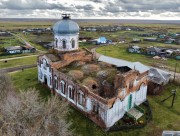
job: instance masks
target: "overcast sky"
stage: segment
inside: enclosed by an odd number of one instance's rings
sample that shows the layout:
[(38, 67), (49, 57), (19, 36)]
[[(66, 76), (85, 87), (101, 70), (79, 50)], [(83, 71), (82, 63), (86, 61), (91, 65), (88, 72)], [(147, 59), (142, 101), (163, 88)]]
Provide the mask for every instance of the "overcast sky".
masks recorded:
[(76, 18), (81, 19), (85, 18), (88, 19), (94, 18), (111, 19), (155, 19), (180, 20), (180, 0), (0, 0), (0, 17), (5, 18), (3, 17), (10, 18), (61, 18), (61, 13), (67, 13), (71, 14), (72, 18)]

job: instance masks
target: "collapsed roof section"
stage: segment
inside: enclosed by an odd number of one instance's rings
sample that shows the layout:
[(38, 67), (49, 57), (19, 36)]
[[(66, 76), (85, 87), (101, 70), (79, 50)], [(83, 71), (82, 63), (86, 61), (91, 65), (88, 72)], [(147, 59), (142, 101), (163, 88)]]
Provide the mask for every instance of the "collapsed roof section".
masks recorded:
[(149, 70), (150, 68), (145, 65), (141, 64), (143, 63), (137, 62), (132, 62), (123, 60), (110, 57), (109, 57), (102, 55), (101, 55), (99, 59), (98, 60), (98, 61), (102, 61), (116, 66), (117, 67), (129, 67), (130, 69), (140, 71), (138, 72), (143, 73)]
[(149, 71), (148, 79), (154, 83), (161, 85), (164, 85), (168, 83), (170, 79), (171, 74), (162, 70), (155, 68), (151, 68)]
[(146, 66), (139, 62), (132, 62), (123, 60), (110, 57), (109, 57), (102, 55), (101, 55), (98, 60), (98, 61), (102, 61), (116, 66), (117, 68), (118, 66), (118, 69), (128, 70), (128, 69), (135, 70), (139, 71), (141, 73), (145, 73), (143, 72), (149, 71), (148, 78), (151, 82), (161, 85), (164, 85), (168, 83), (170, 79), (171, 74), (165, 71), (159, 69)]

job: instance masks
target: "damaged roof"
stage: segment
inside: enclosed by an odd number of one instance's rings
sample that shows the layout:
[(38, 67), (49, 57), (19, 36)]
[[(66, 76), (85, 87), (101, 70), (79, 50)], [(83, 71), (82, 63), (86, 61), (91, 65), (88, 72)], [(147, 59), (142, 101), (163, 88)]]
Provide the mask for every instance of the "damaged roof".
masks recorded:
[(155, 68), (151, 68), (149, 71), (149, 75), (148, 76), (149, 80), (155, 83), (162, 85), (164, 85), (168, 83), (170, 78), (171, 74), (169, 74), (169, 73), (159, 69)]
[(60, 59), (58, 58), (59, 57), (53, 54), (46, 54), (47, 57), (53, 62), (60, 61)]
[(130, 68), (130, 69), (134, 69), (140, 71), (138, 72), (143, 73), (149, 70), (150, 68), (143, 64), (139, 62), (132, 62), (123, 60), (110, 57), (109, 57), (102, 55), (101, 55), (98, 60), (99, 61), (105, 62), (116, 66), (118, 67), (122, 67), (126, 66)]

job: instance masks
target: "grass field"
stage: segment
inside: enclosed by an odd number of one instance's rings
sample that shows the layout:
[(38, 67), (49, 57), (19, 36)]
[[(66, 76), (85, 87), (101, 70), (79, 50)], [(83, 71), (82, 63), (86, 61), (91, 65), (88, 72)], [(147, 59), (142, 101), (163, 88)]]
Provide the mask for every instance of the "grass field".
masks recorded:
[(14, 36), (10, 36), (4, 37), (6, 36), (0, 36), (0, 49), (4, 48), (2, 47), (13, 46), (19, 46), (24, 45), (21, 41)]
[(40, 22), (34, 21), (1, 21), (0, 24), (0, 30), (10, 31), (14, 31), (15, 29), (15, 31), (19, 29), (35, 28), (39, 27), (40, 28), (46, 28), (52, 25), (54, 23), (50, 21), (41, 21), (43, 22), (39, 21)]
[(45, 98), (49, 96), (50, 96), (51, 93), (50, 92), (47, 88), (43, 86), (38, 82), (37, 75), (37, 68), (29, 68), (31, 69), (26, 69), (23, 71), (21, 71), (13, 73), (10, 74), (11, 77), (15, 88), (18, 90), (25, 90), (29, 88), (35, 88), (40, 92), (41, 96)]
[(37, 60), (37, 56), (31, 56), (33, 57), (22, 58), (10, 60), (7, 60), (6, 64), (5, 61), (0, 61), (0, 69), (5, 68), (16, 67), (25, 65), (29, 65), (36, 64)]
[(34, 53), (30, 53), (16, 54), (11, 54), (3, 55), (1, 56), (0, 54), (0, 59), (5, 59), (17, 57), (20, 57), (34, 55), (38, 55), (39, 54), (40, 56), (41, 53), (37, 51)]
[(166, 66), (164, 67), (170, 70), (174, 71), (175, 64), (177, 63), (178, 67), (177, 65), (177, 72), (180, 72), (180, 66), (179, 62), (180, 62), (179, 60), (171, 59), (168, 58), (165, 62), (165, 60), (155, 60), (151, 57), (153, 56), (149, 56), (138, 54), (130, 53), (127, 51), (128, 45), (126, 44), (117, 44), (119, 45), (103, 46), (102, 46), (96, 49), (97, 52), (101, 54), (103, 54), (107, 56), (118, 58), (130, 61), (135, 62), (137, 61), (150, 66)]
[[(34, 47), (39, 50), (46, 51), (47, 51), (47, 49), (43, 47), (42, 46), (35, 43), (35, 41), (32, 41), (31, 36), (33, 34), (25, 35), (22, 33), (17, 33), (17, 35), (24, 39)], [(35, 38), (40, 40), (42, 40), (38, 38), (38, 36)]]
[[(90, 136), (107, 136), (105, 135), (112, 136), (157, 136), (161, 135), (163, 130), (179, 130), (180, 126), (180, 106), (179, 108), (180, 102), (180, 86), (178, 86), (174, 84), (170, 84), (165, 87), (166, 88), (162, 93), (161, 95), (157, 96), (148, 96), (148, 98), (153, 114), (153, 119), (145, 128), (133, 130), (123, 131), (108, 133), (104, 131), (95, 125), (93, 122), (86, 118), (86, 117), (76, 110), (72, 108), (70, 108), (70, 112), (67, 116), (67, 121), (68, 121), (72, 122), (71, 129), (73, 129), (75, 134), (75, 135)], [(23, 71), (10, 74), (14, 85), (17, 89), (22, 89), (22, 90), (26, 89), (30, 87), (35, 87), (40, 93), (42, 97), (46, 98), (51, 95), (50, 94), (50, 90), (45, 87), (38, 82), (37, 75), (37, 68), (30, 68), (32, 69), (27, 69)], [(163, 103), (159, 102), (170, 95), (172, 89), (177, 89), (177, 96), (175, 100), (174, 107), (170, 108), (171, 103), (172, 99), (170, 99)]]

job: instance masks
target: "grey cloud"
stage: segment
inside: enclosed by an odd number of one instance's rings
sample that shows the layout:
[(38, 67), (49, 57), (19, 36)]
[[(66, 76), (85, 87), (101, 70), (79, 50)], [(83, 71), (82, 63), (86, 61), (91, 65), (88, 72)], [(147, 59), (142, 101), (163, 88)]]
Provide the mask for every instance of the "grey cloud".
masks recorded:
[(77, 9), (81, 9), (86, 10), (90, 11), (88, 10), (93, 10), (94, 8), (92, 5), (88, 4), (84, 6), (82, 6), (78, 5), (74, 7)]
[[(159, 15), (163, 13), (164, 12), (170, 12), (170, 14), (167, 14), (168, 17), (172, 15), (173, 16), (179, 17), (180, 9), (180, 0), (165, 0), (161, 1), (157, 0), (107, 0), (87, 0), (87, 4), (86, 5), (78, 4), (76, 2), (71, 4), (68, 0), (67, 0), (66, 4), (60, 1), (62, 0), (56, 1), (58, 0), (52, 0), (58, 2), (55, 4), (51, 3), (47, 3), (47, 0), (10, 0), (2, 1), (0, 0), (0, 10), (1, 16), (3, 15), (20, 16), (24, 17), (24, 15), (31, 16), (31, 15), (38, 16), (49, 13), (49, 16), (57, 16), (54, 14), (58, 14), (62, 13), (67, 12), (76, 16), (95, 17), (110, 17), (108, 16), (116, 17), (121, 16), (119, 17), (124, 17), (128, 16), (133, 17), (137, 16), (138, 17), (148, 17), (152, 15)], [(97, 9), (95, 4), (102, 6)], [(143, 14), (140, 14), (139, 11), (143, 12)], [(164, 16), (166, 15), (161, 15)]]
[(102, 0), (89, 0), (96, 3), (102, 3), (104, 1)]
[(20, 10), (29, 9), (33, 10), (38, 9), (66, 9), (66, 7), (62, 6), (64, 5), (58, 4), (50, 4), (48, 3), (44, 0), (35, 0), (37, 1), (31, 0), (24, 0), (26, 1), (20, 0), (10, 0), (6, 1), (2, 1), (0, 6), (1, 10), (2, 8), (5, 9)]
[(145, 0), (138, 1), (132, 0), (114, 0), (114, 2), (111, 2), (107, 3), (104, 9), (104, 11), (109, 12), (115, 13), (116, 12), (125, 12), (123, 11), (130, 12), (136, 12), (141, 11), (145, 12), (151, 10), (161, 10), (175, 12), (178, 10), (180, 11), (180, 1), (175, 1), (165, 0), (161, 2), (158, 0), (153, 0), (149, 1)]

